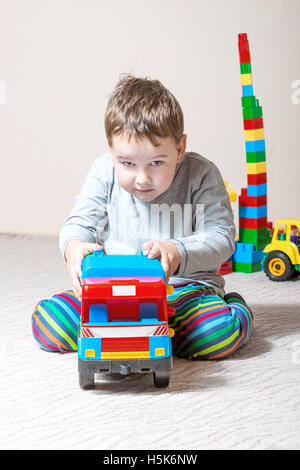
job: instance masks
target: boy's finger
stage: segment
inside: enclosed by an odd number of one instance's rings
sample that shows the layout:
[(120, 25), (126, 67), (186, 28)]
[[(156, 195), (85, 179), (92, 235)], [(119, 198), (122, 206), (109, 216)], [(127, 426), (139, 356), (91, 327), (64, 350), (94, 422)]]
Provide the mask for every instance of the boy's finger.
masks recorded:
[(144, 243), (143, 243), (142, 247), (143, 255), (148, 255), (154, 243), (153, 241), (149, 241)]
[(82, 259), (81, 256), (79, 261), (78, 259), (74, 269), (74, 276), (81, 281), (82, 279), (82, 271), (81, 267), (82, 261)]
[(71, 281), (75, 294), (78, 298), (81, 298), (81, 286), (78, 278), (75, 274), (71, 279)]
[(92, 252), (93, 250), (97, 251), (99, 250), (103, 250), (103, 246), (99, 244), (95, 243), (96, 244), (91, 244), (91, 248)]
[(166, 256), (162, 256), (161, 260), (161, 264), (163, 269), (166, 274), (168, 273), (170, 266), (170, 264), (168, 258)]
[(84, 255), (91, 253), (94, 251), (97, 251), (103, 249), (103, 247), (101, 245), (97, 244), (86, 244), (88, 245), (83, 245), (83, 249), (82, 250)]
[(161, 255), (161, 251), (159, 245), (156, 243), (154, 243), (151, 249), (148, 254), (148, 258), (156, 258), (160, 256)]

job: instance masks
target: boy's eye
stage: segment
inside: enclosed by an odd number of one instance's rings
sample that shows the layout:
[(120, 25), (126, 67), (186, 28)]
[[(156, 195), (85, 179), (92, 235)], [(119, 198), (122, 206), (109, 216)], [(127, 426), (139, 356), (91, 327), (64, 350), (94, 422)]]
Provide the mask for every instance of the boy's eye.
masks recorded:
[(122, 164), (126, 167), (130, 167), (134, 166), (134, 163), (126, 161), (122, 162)]
[(160, 161), (153, 161), (152, 164), (154, 166), (159, 166), (164, 162)]

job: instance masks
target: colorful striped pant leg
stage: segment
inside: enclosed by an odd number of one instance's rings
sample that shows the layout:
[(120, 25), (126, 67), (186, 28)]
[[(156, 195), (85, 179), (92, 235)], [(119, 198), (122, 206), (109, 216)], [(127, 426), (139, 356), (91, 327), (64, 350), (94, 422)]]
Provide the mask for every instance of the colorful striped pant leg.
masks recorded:
[[(173, 294), (168, 296), (168, 305), (175, 308), (175, 316), (169, 319), (169, 325), (176, 331), (173, 340), (173, 351), (177, 356), (190, 359), (204, 358), (209, 359), (225, 357), (233, 352), (248, 340), (252, 326), (252, 318), (251, 313), (247, 306), (237, 301), (228, 304), (218, 296), (216, 290), (197, 284), (190, 284), (182, 288), (176, 288)], [(73, 292), (69, 290), (38, 303), (32, 315), (32, 328), (33, 334), (39, 345), (47, 351), (70, 352), (77, 351), (78, 333), (81, 304)]]
[(73, 291), (69, 290), (60, 294), (54, 295), (49, 299), (40, 301), (36, 306), (32, 315), (32, 331), (35, 338), (41, 347), (48, 351), (63, 353), (77, 351), (78, 337), (78, 331), (80, 320), (81, 303), (76, 297)]
[(252, 327), (252, 314), (249, 308), (240, 301), (236, 300), (227, 304), (217, 293), (214, 289), (198, 284), (192, 283), (188, 285), (180, 288), (175, 288), (173, 294), (168, 296), (168, 305), (176, 309), (175, 316), (169, 319), (169, 326), (175, 330), (175, 334), (172, 340), (173, 344), (173, 353), (179, 357), (189, 359), (216, 359), (226, 357), (234, 352), (248, 340)]

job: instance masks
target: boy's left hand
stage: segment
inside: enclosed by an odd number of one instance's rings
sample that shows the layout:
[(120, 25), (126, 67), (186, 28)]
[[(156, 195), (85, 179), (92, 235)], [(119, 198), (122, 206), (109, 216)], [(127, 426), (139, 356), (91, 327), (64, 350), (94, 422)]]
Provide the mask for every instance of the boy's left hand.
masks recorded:
[(177, 247), (174, 243), (166, 241), (147, 241), (142, 246), (143, 254), (149, 258), (158, 258), (160, 261), (166, 277), (166, 284), (168, 283), (169, 279), (174, 273), (179, 265), (181, 260), (181, 256)]

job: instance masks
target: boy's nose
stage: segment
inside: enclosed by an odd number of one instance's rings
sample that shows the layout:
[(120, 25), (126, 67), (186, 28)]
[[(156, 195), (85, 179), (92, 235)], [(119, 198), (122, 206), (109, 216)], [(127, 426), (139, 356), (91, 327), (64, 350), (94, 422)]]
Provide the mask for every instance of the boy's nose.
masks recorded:
[(139, 186), (143, 187), (149, 185), (151, 183), (151, 179), (149, 175), (146, 174), (148, 173), (141, 172), (143, 173), (139, 173), (136, 178), (136, 182)]

